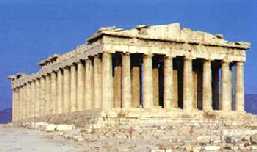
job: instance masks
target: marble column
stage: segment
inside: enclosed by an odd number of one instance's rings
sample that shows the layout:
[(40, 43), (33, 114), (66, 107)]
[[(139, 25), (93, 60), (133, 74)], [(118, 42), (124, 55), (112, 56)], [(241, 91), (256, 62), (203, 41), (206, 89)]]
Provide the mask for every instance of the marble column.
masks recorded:
[(17, 89), (16, 88), (12, 88), (12, 122), (16, 121), (16, 114), (17, 104), (16, 91)]
[(70, 71), (69, 67), (65, 67), (63, 70), (63, 112), (66, 113), (70, 112), (70, 88), (71, 90), (70, 85)]
[(16, 105), (17, 107), (16, 102), (16, 88), (13, 88), (12, 91), (12, 122), (16, 121)]
[(227, 111), (231, 111), (232, 107), (232, 91), (231, 82), (231, 78), (230, 63), (226, 61), (225, 60), (222, 64), (222, 88), (221, 105), (221, 110), (227, 112)]
[(85, 87), (85, 93), (86, 91), (85, 98), (85, 107), (83, 107), (87, 110), (88, 110), (92, 109), (93, 95), (93, 64), (91, 59), (87, 59), (85, 64), (86, 68), (85, 79), (86, 79), (85, 84), (86, 82)]
[(204, 61), (203, 62), (203, 81), (202, 86), (203, 84), (202, 88), (203, 92), (203, 111), (210, 111), (214, 110), (212, 108), (212, 86), (211, 81), (212, 83), (211, 78), (211, 62), (210, 60), (206, 60)]
[(22, 89), (22, 105), (21, 103), (22, 111), (22, 120), (24, 120), (26, 116), (25, 113), (26, 115), (26, 96), (25, 92), (26, 94), (25, 90), (26, 92), (25, 85), (26, 84), (23, 84)]
[(57, 81), (56, 83), (57, 79), (57, 76), (55, 72), (52, 72), (50, 76), (51, 76), (51, 102), (50, 100), (52, 107), (52, 108), (50, 112), (50, 114), (54, 114), (58, 113), (55, 111), (57, 111), (56, 109), (57, 105), (56, 107), (57, 91)]
[(36, 95), (35, 100), (35, 117), (39, 117), (40, 115), (39, 116), (40, 110), (39, 111), (40, 108), (40, 104), (39, 106), (40, 102), (40, 80), (38, 79), (36, 79), (35, 82)]
[(30, 100), (29, 93), (29, 84), (30, 83), (26, 82), (25, 91), (26, 96), (25, 94), (26, 98), (25, 99), (25, 108), (26, 106), (25, 110), (26, 108), (25, 113), (25, 119), (28, 119), (29, 115), (29, 104)]
[(50, 74), (47, 74), (46, 77), (46, 87), (45, 85), (46, 89), (46, 100), (44, 108), (45, 106), (45, 114), (46, 116), (51, 114), (52, 105), (51, 100), (51, 78)]
[(168, 56), (165, 56), (164, 59), (164, 108), (168, 109), (172, 107), (172, 108), (176, 108), (171, 106), (175, 104), (172, 104), (173, 101), (174, 103), (173, 97), (174, 93), (173, 92), (173, 66), (172, 57)]
[(19, 105), (20, 109), (19, 112), (20, 110), (20, 120), (23, 120), (24, 116), (24, 90), (23, 92), (24, 88), (23, 86), (20, 86), (20, 101)]
[(115, 57), (118, 57), (114, 59), (113, 68), (113, 96), (114, 94), (113, 101), (113, 107), (116, 108), (121, 108), (122, 106), (122, 60), (121, 62), (122, 58), (121, 56), (121, 58), (117, 56)]
[(236, 96), (235, 94), (236, 111), (243, 112), (244, 112), (244, 62), (236, 62)]
[(77, 74), (76, 69), (76, 65), (74, 64), (70, 66), (71, 70), (71, 75), (70, 80), (71, 78), (71, 82), (70, 86), (71, 84), (70, 97), (71, 107), (70, 111), (72, 112), (77, 111), (77, 83), (76, 76)]
[(27, 99), (26, 88), (27, 88), (26, 84), (24, 84), (23, 89), (23, 104), (22, 105), (24, 109), (23, 110), (23, 120), (27, 119), (26, 118), (27, 107), (26, 104)]
[(94, 86), (93, 84), (94, 88), (93, 90), (94, 96), (94, 101), (92, 107), (95, 107), (93, 108), (97, 109), (101, 108), (102, 105), (101, 100), (102, 100), (101, 97), (101, 88), (102, 90), (101, 81), (101, 60), (99, 55), (95, 55), (93, 60), (94, 60), (93, 70), (94, 76)]
[(153, 106), (153, 95), (152, 78), (152, 55), (144, 55), (143, 61), (144, 67), (143, 71), (144, 70), (143, 87), (143, 96), (144, 104), (144, 108), (152, 108)]
[(85, 91), (85, 67), (82, 62), (79, 62), (77, 65), (78, 69), (77, 74), (77, 101), (78, 111), (82, 111), (84, 110), (83, 106), (84, 108)]
[(31, 101), (31, 118), (34, 118), (35, 116), (35, 103), (36, 99), (35, 101), (36, 93), (35, 85), (35, 81), (34, 79), (31, 83), (31, 95), (32, 93), (31, 98), (32, 96)]
[(113, 85), (112, 68), (112, 54), (110, 53), (104, 52), (102, 58), (102, 74), (103, 72), (102, 79), (102, 97), (103, 101), (102, 102), (103, 106), (103, 110), (107, 111), (111, 110), (113, 103)]
[(152, 58), (152, 83), (153, 93), (152, 91), (153, 97), (153, 106), (158, 107), (159, 107), (159, 95), (160, 97), (159, 92), (159, 72), (158, 61), (159, 63), (158, 59), (154, 58)]
[(131, 79), (132, 83), (131, 85), (132, 89), (132, 101), (131, 106), (135, 108), (138, 108), (140, 105), (140, 87), (141, 87), (140, 83), (141, 85), (140, 81), (141, 77), (140, 76), (140, 65), (136, 64), (132, 66), (132, 75)]
[(40, 79), (40, 104), (39, 102), (40, 110), (40, 117), (43, 117), (45, 113), (44, 112), (44, 106), (46, 93), (45, 88), (46, 81), (44, 76), (43, 75)]
[(192, 94), (193, 96), (192, 88), (193, 90), (192, 85), (192, 59), (186, 57), (184, 58), (183, 75), (183, 110), (188, 111), (188, 112), (192, 111), (193, 107), (193, 98)]
[(21, 100), (20, 91), (20, 87), (17, 87), (17, 100), (16, 104), (17, 102), (16, 116), (16, 117), (18, 121), (22, 118), (20, 117), (21, 115), (21, 104), (20, 106)]
[(131, 107), (131, 81), (130, 64), (130, 54), (126, 53), (122, 54), (122, 108), (123, 108), (127, 109)]
[(57, 108), (56, 106), (57, 110), (56, 108), (58, 114), (60, 114), (64, 112), (64, 106), (63, 106), (64, 104), (63, 99), (64, 101), (63, 96), (63, 82), (64, 84), (63, 80), (63, 76), (62, 69), (59, 69), (57, 73)]

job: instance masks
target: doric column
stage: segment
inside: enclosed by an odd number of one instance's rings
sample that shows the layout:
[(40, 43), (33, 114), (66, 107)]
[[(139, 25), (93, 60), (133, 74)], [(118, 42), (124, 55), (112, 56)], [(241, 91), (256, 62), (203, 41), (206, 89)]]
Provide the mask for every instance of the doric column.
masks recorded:
[(101, 108), (101, 81), (101, 71), (100, 73), (101, 67), (101, 60), (99, 56), (97, 55), (95, 55), (93, 60), (94, 60), (93, 70), (94, 76), (94, 86), (93, 84), (94, 88), (93, 90), (94, 94), (94, 101), (92, 107), (97, 109), (100, 108)]
[(16, 105), (17, 107), (16, 102), (16, 88), (12, 88), (12, 122), (16, 121)]
[(132, 104), (131, 102), (132, 107), (138, 108), (140, 104), (140, 87), (141, 87), (140, 83), (141, 85), (140, 81), (141, 77), (140, 76), (140, 65), (139, 65), (136, 64), (132, 66), (132, 74), (131, 81), (132, 85), (131, 83), (132, 93)]
[(52, 108), (50, 112), (50, 114), (56, 114), (56, 105), (57, 99), (56, 101), (57, 97), (57, 81), (56, 83), (57, 79), (57, 76), (55, 72), (52, 72), (50, 76), (51, 76), (51, 102), (50, 100), (52, 107)]
[(212, 83), (211, 78), (211, 61), (209, 60), (205, 60), (203, 63), (203, 81), (202, 85), (204, 86), (202, 86), (203, 92), (203, 111), (210, 111), (214, 110), (212, 108), (212, 88), (211, 81)]
[(46, 87), (45, 85), (46, 89), (46, 101), (44, 107), (45, 112), (45, 116), (50, 115), (50, 112), (52, 108), (51, 97), (51, 79), (50, 74), (47, 74), (46, 77)]
[(43, 117), (45, 115), (44, 110), (44, 104), (46, 101), (45, 100), (46, 92), (45, 88), (46, 80), (44, 76), (43, 75), (40, 79), (40, 104), (39, 102), (40, 110), (40, 117)]
[(130, 64), (130, 54), (126, 53), (124, 54), (122, 54), (122, 108), (126, 108), (126, 109), (131, 107), (131, 81)]
[(76, 65), (78, 66), (77, 81), (77, 95), (78, 111), (82, 111), (84, 110), (84, 106), (85, 92), (85, 67), (82, 62), (80, 62)]
[(122, 55), (121, 57), (118, 53), (114, 59), (112, 65), (113, 63), (113, 108), (121, 108), (122, 106)]
[(232, 107), (231, 105), (232, 103), (232, 93), (231, 82), (231, 78), (230, 63), (226, 61), (225, 60), (222, 64), (222, 89), (221, 106), (221, 110), (224, 111), (231, 111)]
[(107, 111), (111, 109), (113, 104), (113, 85), (112, 68), (112, 54), (105, 52), (104, 51), (102, 58), (102, 74), (103, 72), (102, 79), (102, 88), (103, 86), (102, 95), (103, 93), (102, 97), (103, 101), (102, 100), (103, 108), (103, 109)]
[(192, 105), (193, 100), (192, 95), (193, 95), (192, 88), (192, 59), (185, 57), (184, 59), (183, 76), (183, 101), (184, 99), (183, 104), (183, 108), (184, 110), (189, 112), (192, 111), (193, 105)]
[(21, 115), (21, 109), (20, 105), (21, 101), (20, 91), (20, 87), (17, 87), (17, 99), (16, 106), (17, 104), (16, 113), (16, 118), (18, 121), (22, 118), (20, 117)]
[(31, 83), (31, 95), (32, 93), (31, 98), (32, 96), (31, 101), (31, 108), (32, 106), (31, 111), (31, 118), (34, 118), (35, 116), (35, 108), (36, 98), (35, 100), (36, 95), (35, 82), (35, 81), (34, 79)]
[(23, 98), (22, 105), (23, 110), (22, 115), (23, 115), (22, 118), (24, 121), (26, 118), (26, 110), (27, 112), (26, 103), (26, 98), (27, 100), (26, 91), (26, 84), (23, 84), (23, 90), (22, 94)]
[(76, 72), (77, 74), (76, 69), (76, 65), (74, 64), (72, 65), (71, 66), (71, 88), (70, 92), (71, 92), (70, 96), (71, 102), (71, 112), (77, 111), (77, 85), (76, 74), (77, 76)]
[(85, 84), (86, 82), (85, 87), (86, 92), (85, 97), (85, 106), (84, 108), (88, 110), (92, 108), (93, 96), (93, 66), (92, 61), (91, 59), (87, 59), (85, 63), (86, 69), (85, 80), (86, 78)]
[(152, 108), (153, 106), (153, 95), (152, 78), (152, 55), (144, 55), (143, 62), (144, 66), (144, 70), (143, 87), (144, 85), (143, 91), (144, 108)]
[(29, 116), (29, 85), (26, 81), (25, 88), (25, 108), (26, 106), (25, 110), (26, 108), (25, 113), (25, 118), (26, 120)]
[(39, 115), (40, 109), (39, 111), (40, 107), (40, 104), (39, 106), (40, 102), (40, 81), (41, 80), (37, 79), (36, 78), (35, 83), (36, 94), (35, 97), (36, 95), (35, 100), (35, 117), (39, 117)]
[(16, 115), (17, 107), (17, 88), (12, 88), (12, 122), (16, 121), (17, 119)]
[(63, 70), (63, 105), (64, 111), (62, 112), (67, 113), (71, 110), (69, 110), (70, 106), (70, 93), (71, 95), (70, 90), (70, 71), (68, 67), (65, 67)]
[(172, 104), (173, 101), (174, 103), (173, 97), (174, 93), (173, 92), (173, 66), (172, 57), (168, 56), (165, 56), (164, 59), (164, 108), (168, 109), (172, 107), (172, 108), (176, 108), (171, 106), (175, 104)]
[(244, 112), (244, 63), (242, 62), (237, 62), (236, 65), (236, 96), (235, 94), (236, 111), (243, 112)]
[(64, 112), (64, 111), (63, 107), (64, 109), (63, 103), (64, 105), (63, 99), (64, 101), (63, 96), (63, 82), (64, 84), (63, 79), (62, 69), (59, 69), (57, 73), (57, 113), (60, 114)]
[(23, 118), (24, 114), (24, 99), (23, 101), (24, 97), (24, 96), (23, 92), (24, 93), (23, 89), (24, 91), (23, 86), (20, 86), (20, 97), (19, 110), (20, 114), (19, 118), (21, 118), (18, 120), (23, 120), (24, 116)]

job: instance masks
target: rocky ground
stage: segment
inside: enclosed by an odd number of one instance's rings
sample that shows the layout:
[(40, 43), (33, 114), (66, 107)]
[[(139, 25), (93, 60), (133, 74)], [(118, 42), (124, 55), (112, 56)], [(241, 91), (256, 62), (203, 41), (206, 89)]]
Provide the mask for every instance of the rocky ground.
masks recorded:
[[(81, 150), (83, 152), (186, 152), (213, 152), (217, 151), (230, 152), (257, 152), (257, 123), (245, 120), (232, 121), (204, 119), (170, 119), (162, 121), (162, 119), (134, 120), (129, 122), (125, 120), (121, 122), (116, 126), (107, 126), (104, 128), (98, 128), (96, 126), (77, 128), (73, 125), (53, 124), (42, 122), (34, 124), (29, 123), (23, 124), (23, 127), (33, 129), (28, 130), (12, 128), (4, 128), (1, 140), (1, 144), (6, 145), (1, 147), (9, 148), (8, 144), (15, 145), (13, 148), (23, 149), (21, 147), (28, 145), (29, 142), (22, 143), (27, 140), (32, 142), (33, 146), (31, 147), (42, 147), (50, 149), (53, 151), (58, 151), (58, 148), (64, 148), (60, 151), (77, 151)], [(36, 151), (31, 148), (26, 150), (25, 152)], [(17, 137), (24, 136), (21, 140)], [(43, 134), (43, 138), (37, 136)], [(49, 137), (45, 140), (45, 136)]]

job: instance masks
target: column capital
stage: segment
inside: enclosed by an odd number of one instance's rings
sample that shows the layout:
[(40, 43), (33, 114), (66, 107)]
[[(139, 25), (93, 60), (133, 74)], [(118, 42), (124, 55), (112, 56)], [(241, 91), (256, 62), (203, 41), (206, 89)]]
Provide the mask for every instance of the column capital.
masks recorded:
[(168, 59), (172, 59), (175, 58), (171, 55), (165, 55), (164, 58)]
[(189, 61), (195, 59), (193, 57), (189, 56), (185, 56), (183, 57), (185, 61), (186, 60)]
[(227, 64), (231, 63), (231, 61), (227, 59), (223, 60), (222, 59), (222, 64), (225, 63), (223, 64)]
[(239, 65), (244, 65), (245, 63), (245, 61), (236, 61), (236, 64)]
[(145, 54), (144, 52), (143, 56), (146, 57), (152, 57), (154, 55), (151, 53)]
[(128, 56), (132, 53), (127, 52), (123, 52), (122, 54), (126, 56)]

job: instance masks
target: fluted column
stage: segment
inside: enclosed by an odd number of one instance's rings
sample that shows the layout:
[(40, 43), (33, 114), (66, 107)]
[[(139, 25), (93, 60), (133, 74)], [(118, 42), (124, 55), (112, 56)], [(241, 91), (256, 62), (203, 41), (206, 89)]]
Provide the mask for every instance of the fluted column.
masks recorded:
[(70, 92), (71, 92), (70, 96), (71, 100), (71, 112), (77, 111), (77, 85), (76, 74), (77, 76), (76, 71), (76, 65), (74, 64), (72, 65), (71, 66), (71, 88)]
[(16, 117), (18, 121), (22, 118), (20, 117), (21, 115), (21, 105), (20, 107), (21, 100), (20, 91), (20, 87), (17, 87), (17, 100), (16, 104), (17, 102), (16, 116)]
[(102, 96), (103, 102), (102, 100), (103, 108), (105, 111), (111, 110), (113, 103), (113, 85), (112, 68), (112, 54), (105, 52), (104, 51), (102, 58), (102, 74), (103, 72), (102, 79), (103, 94)]
[(23, 101), (22, 105), (23, 109), (23, 117), (22, 117), (24, 121), (26, 118), (26, 110), (27, 112), (26, 101), (27, 98), (26, 93), (26, 86), (24, 83), (23, 88)]
[(46, 101), (44, 106), (45, 108), (45, 116), (50, 115), (51, 112), (50, 112), (52, 108), (51, 97), (51, 79), (50, 74), (47, 74), (46, 77), (46, 87), (45, 85), (46, 89)]
[(76, 65), (78, 66), (77, 81), (77, 99), (78, 107), (78, 111), (82, 111), (84, 110), (83, 106), (84, 108), (85, 91), (85, 67), (82, 62), (80, 62)]
[(35, 100), (36, 95), (35, 82), (35, 81), (34, 79), (31, 83), (31, 94), (32, 92), (31, 98), (32, 96), (31, 103), (32, 106), (31, 111), (31, 118), (34, 118), (35, 116), (35, 108), (36, 98)]
[(212, 108), (212, 95), (211, 74), (212, 76), (211, 71), (211, 61), (209, 60), (205, 60), (203, 63), (203, 84), (202, 82), (203, 86), (202, 85), (203, 93), (203, 111), (210, 111), (214, 110)]
[(65, 67), (63, 70), (63, 105), (64, 111), (62, 112), (67, 113), (71, 110), (69, 110), (70, 106), (70, 71), (68, 67)]
[(225, 61), (222, 64), (222, 89), (221, 106), (221, 110), (224, 111), (231, 111), (232, 107), (231, 104), (232, 106), (232, 96), (231, 79), (231, 74), (229, 62)]
[(14, 87), (12, 90), (12, 122), (16, 121), (16, 90)]
[(85, 77), (86, 81), (85, 84), (86, 82), (85, 86), (86, 84), (85, 88), (86, 90), (85, 93), (86, 91), (85, 98), (85, 109), (89, 110), (90, 109), (92, 108), (93, 96), (93, 66), (92, 61), (91, 59), (87, 59), (86, 62), (86, 72)]
[(44, 105), (46, 101), (45, 99), (46, 93), (46, 89), (45, 91), (46, 87), (45, 89), (46, 84), (46, 80), (44, 76), (43, 75), (40, 79), (40, 104), (39, 102), (40, 110), (40, 117), (43, 117), (45, 114), (44, 108), (45, 109)]
[(12, 122), (16, 121), (17, 119), (16, 115), (17, 109), (17, 88), (12, 88)]
[(172, 57), (168, 56), (165, 56), (164, 61), (164, 108), (168, 109), (172, 107), (172, 108), (176, 108), (171, 106), (175, 104), (172, 104), (173, 101), (174, 103), (173, 97), (174, 93), (173, 92), (173, 66)]
[(144, 70), (143, 87), (144, 87), (143, 90), (144, 90), (143, 92), (144, 108), (152, 108), (153, 106), (153, 95), (152, 78), (152, 55), (144, 55), (143, 62), (144, 66)]
[(36, 95), (35, 100), (35, 117), (39, 117), (40, 109), (39, 111), (40, 108), (40, 104), (39, 106), (40, 100), (40, 80), (38, 79), (36, 79), (35, 82)]
[(127, 109), (131, 107), (131, 80), (130, 63), (130, 54), (126, 53), (122, 55), (122, 107)]
[(20, 120), (23, 120), (24, 118), (24, 108), (25, 110), (24, 105), (24, 87), (22, 86), (20, 86), (20, 105), (19, 103), (20, 111)]
[(63, 82), (64, 84), (63, 79), (63, 74), (61, 69), (59, 69), (57, 73), (57, 108), (56, 106), (57, 110), (56, 108), (58, 114), (60, 114), (64, 112), (64, 106), (63, 106), (64, 104), (63, 99), (64, 101), (63, 96)]
[(94, 96), (94, 101), (92, 107), (97, 108), (95, 109), (100, 108), (101, 108), (101, 81), (101, 74), (100, 69), (101, 71), (100, 63), (101, 65), (101, 60), (97, 54), (95, 57), (94, 55), (94, 64), (93, 68), (94, 74), (94, 90), (93, 88)]
[(25, 118), (26, 120), (29, 116), (29, 99), (30, 101), (29, 92), (29, 83), (26, 83), (25, 90), (25, 95), (26, 93), (25, 97), (26, 95), (25, 102), (25, 108), (26, 106), (25, 114)]
[(237, 62), (236, 65), (236, 96), (235, 94), (236, 111), (243, 112), (244, 112), (244, 63), (242, 62)]
[(192, 59), (185, 57), (184, 59), (183, 76), (183, 110), (188, 111), (188, 112), (192, 111), (193, 105), (193, 98), (192, 94), (193, 96), (192, 88), (193, 90), (192, 85)]
[(51, 108), (50, 114), (56, 114), (57, 104), (56, 105), (57, 99), (56, 101), (57, 97), (57, 76), (55, 72), (52, 72), (50, 76), (51, 76), (51, 101), (50, 101), (52, 106), (52, 110)]

